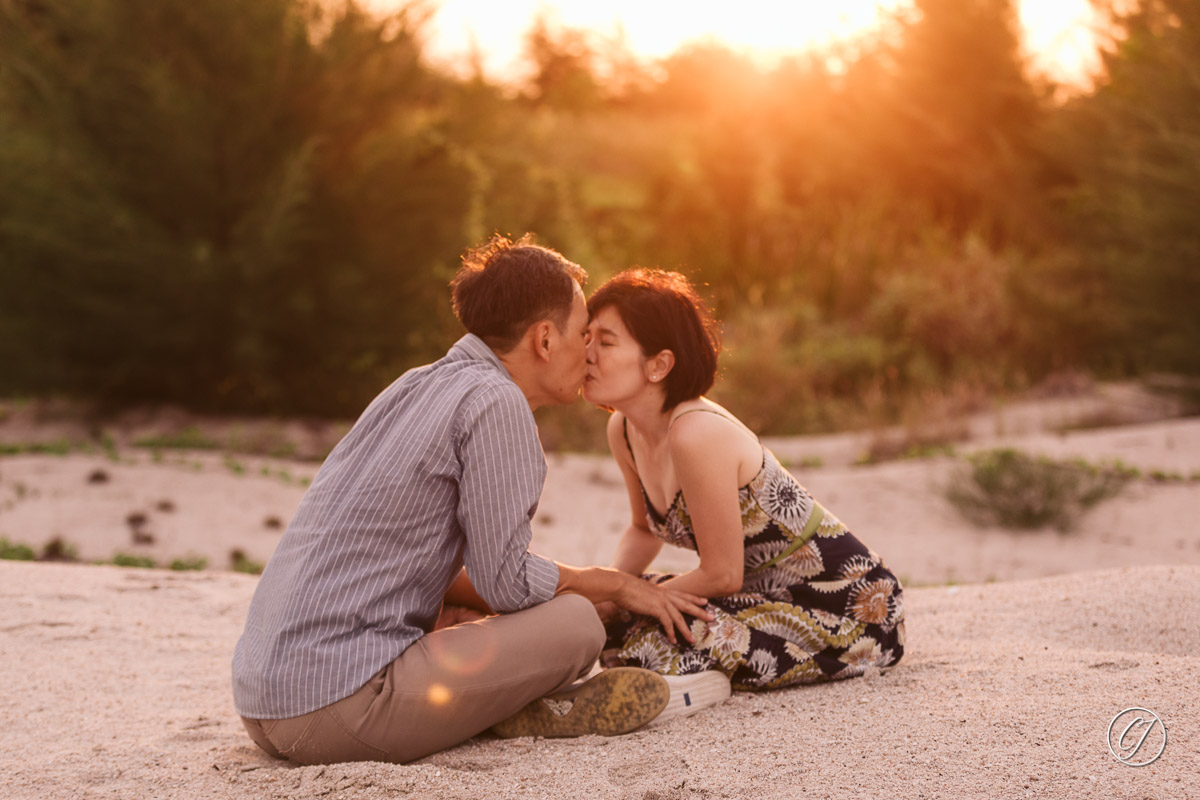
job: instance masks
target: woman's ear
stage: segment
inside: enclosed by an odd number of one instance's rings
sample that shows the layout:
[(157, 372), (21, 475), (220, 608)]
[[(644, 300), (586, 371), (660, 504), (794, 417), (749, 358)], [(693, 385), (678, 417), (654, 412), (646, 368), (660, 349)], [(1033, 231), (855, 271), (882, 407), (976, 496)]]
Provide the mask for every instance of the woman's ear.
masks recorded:
[(675, 357), (672, 351), (668, 350), (664, 350), (646, 361), (646, 368), (648, 369), (651, 381), (656, 382), (662, 381), (669, 374), (675, 363)]

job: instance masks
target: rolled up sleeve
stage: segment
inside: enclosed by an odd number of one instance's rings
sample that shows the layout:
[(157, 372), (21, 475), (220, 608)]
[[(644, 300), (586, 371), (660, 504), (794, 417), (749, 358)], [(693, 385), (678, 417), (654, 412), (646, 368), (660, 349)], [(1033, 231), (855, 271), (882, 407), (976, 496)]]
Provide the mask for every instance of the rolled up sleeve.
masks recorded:
[(459, 456), (462, 470), (459, 482), (458, 521), (465, 535), (464, 563), (469, 577), (478, 594), (496, 611), (507, 612), (519, 610), (553, 599), (559, 578), (558, 568), (552, 561), (527, 551), (532, 537), (530, 521), (538, 503), (546, 474), (545, 460), (529, 405), (517, 387), (490, 387), (464, 404), (460, 418)]

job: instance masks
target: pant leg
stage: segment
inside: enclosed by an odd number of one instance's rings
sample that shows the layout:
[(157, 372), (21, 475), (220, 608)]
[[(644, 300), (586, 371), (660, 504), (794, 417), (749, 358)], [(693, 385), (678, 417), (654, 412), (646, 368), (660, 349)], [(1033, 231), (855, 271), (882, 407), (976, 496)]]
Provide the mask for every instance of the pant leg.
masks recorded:
[(279, 754), (298, 763), (308, 764), (363, 760), (408, 762), (459, 743), (483, 731), (538, 698), (569, 685), (591, 668), (604, 644), (604, 630), (591, 603), (580, 595), (566, 594), (526, 610), (453, 626), (424, 636), (353, 695), (317, 711), (290, 720), (264, 721), (260, 729)]

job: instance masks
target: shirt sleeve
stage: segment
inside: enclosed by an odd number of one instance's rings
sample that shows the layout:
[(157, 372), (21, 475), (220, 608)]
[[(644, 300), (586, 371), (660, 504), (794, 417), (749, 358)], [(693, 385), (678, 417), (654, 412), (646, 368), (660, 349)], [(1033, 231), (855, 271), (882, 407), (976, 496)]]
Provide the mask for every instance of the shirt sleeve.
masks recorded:
[(520, 610), (553, 599), (559, 578), (558, 567), (550, 560), (527, 551), (532, 535), (530, 520), (537, 507), (546, 472), (545, 460), (529, 405), (516, 386), (488, 388), (463, 406), (459, 450), (462, 471), (459, 483), (458, 520), (465, 535), (464, 564), (474, 588), (494, 611), (505, 612)]

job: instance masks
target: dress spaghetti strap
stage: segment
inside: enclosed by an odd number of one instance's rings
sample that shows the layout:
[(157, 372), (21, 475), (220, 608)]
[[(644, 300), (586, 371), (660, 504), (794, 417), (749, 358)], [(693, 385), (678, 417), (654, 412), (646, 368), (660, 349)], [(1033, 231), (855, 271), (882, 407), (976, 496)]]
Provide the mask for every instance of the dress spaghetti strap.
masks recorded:
[[(729, 414), (714, 409), (704, 408), (697, 408), (683, 411), (672, 419), (668, 427), (668, 431), (680, 417), (693, 413), (710, 413), (721, 417), (735, 424), (749, 435), (757, 443), (760, 441), (757, 435), (739, 420)], [(626, 439), (628, 445), (628, 437)]]
[(623, 436), (632, 462), (636, 471), (638, 471), (636, 461), (628, 434), (628, 421), (627, 417), (623, 417), (622, 422)]

